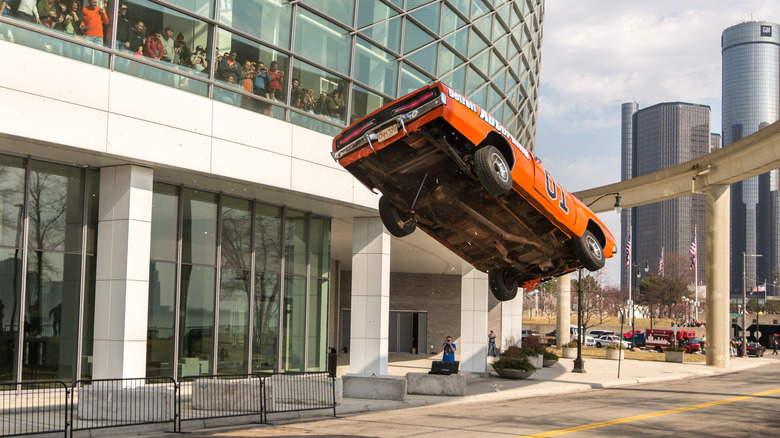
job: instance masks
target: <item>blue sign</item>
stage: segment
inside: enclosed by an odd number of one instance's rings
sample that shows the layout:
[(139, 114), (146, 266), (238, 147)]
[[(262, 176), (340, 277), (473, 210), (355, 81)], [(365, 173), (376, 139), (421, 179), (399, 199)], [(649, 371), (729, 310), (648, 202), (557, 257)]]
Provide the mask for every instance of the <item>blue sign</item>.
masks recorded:
[(771, 37), (772, 35), (772, 26), (770, 25), (761, 25), (760, 30), (760, 36), (763, 37)]

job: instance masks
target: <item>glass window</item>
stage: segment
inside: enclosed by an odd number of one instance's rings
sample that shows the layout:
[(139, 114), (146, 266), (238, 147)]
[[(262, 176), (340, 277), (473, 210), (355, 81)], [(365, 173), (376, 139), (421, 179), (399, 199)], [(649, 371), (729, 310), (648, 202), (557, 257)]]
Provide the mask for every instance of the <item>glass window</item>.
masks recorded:
[(356, 2), (353, 0), (305, 0), (305, 3), (310, 5), (322, 12), (329, 17), (337, 20), (351, 27), (353, 23), (354, 11)]
[(386, 103), (384, 98), (361, 87), (354, 85), (352, 95), (352, 114), (350, 123), (353, 123), (363, 117), (384, 105)]
[(326, 354), (327, 334), (328, 306), (328, 288), (329, 282), (324, 279), (312, 279), (309, 297), (309, 315), (308, 356), (307, 371), (323, 371), (327, 370)]
[(407, 19), (405, 26), (404, 43), (403, 47), (404, 49), (404, 53), (408, 53), (433, 41), (434, 38), (427, 32), (412, 22)]
[(334, 137), (342, 131), (343, 127), (333, 125), (324, 121), (298, 113), (294, 111), (290, 111), (289, 122), (294, 124), (300, 126)]
[(82, 170), (78, 168), (43, 162), (33, 161), (30, 184), (29, 205), (29, 227), (28, 240), (30, 248), (64, 251), (81, 251), (83, 204)]
[[(69, 33), (64, 30), (60, 30), (62, 38), (46, 35), (18, 27), (10, 23), (0, 23), (1, 39), (10, 40), (15, 43), (28, 47), (98, 66), (107, 68), (109, 64), (109, 54), (94, 48), (108, 46), (109, 38), (97, 37), (90, 37), (88, 41), (82, 34), (74, 38), (73, 33)], [(83, 7), (81, 1), (71, 3), (77, 10), (80, 18)], [(86, 45), (80, 45), (72, 41), (77, 41)], [(101, 34), (104, 27), (99, 26)], [(5, 14), (4, 18), (12, 17)]]
[(181, 303), (179, 327), (179, 376), (187, 376), (211, 374), (212, 366), (214, 326), (215, 286), (215, 268), (211, 267), (184, 265), (182, 269), (181, 290)]
[(401, 84), (400, 95), (405, 95), (422, 87), (432, 82), (429, 78), (424, 75), (407, 64), (403, 64), (401, 70)]
[(158, 376), (173, 377), (174, 349), (174, 332), (176, 300), (177, 268), (176, 263), (154, 261), (150, 262), (150, 278), (147, 329), (147, 346), (146, 377)]
[(24, 212), (25, 160), (21, 158), (0, 155), (0, 190), (0, 246), (20, 247), (21, 243), (22, 222), (24, 218)]
[(307, 231), (308, 225), (307, 216), (305, 213), (292, 210), (285, 210), (285, 229), (284, 233), (285, 239), (285, 272), (289, 274), (306, 275), (307, 271)]
[(96, 256), (92, 255), (85, 258), (85, 273), (84, 296), (82, 326), (81, 365), (81, 379), (89, 379), (92, 377), (93, 351), (94, 327), (95, 301), (96, 260)]
[(356, 41), (354, 78), (355, 79), (385, 94), (392, 96), (396, 96), (398, 64), (394, 56), (388, 54), (378, 47), (359, 37)]
[[(440, 16), (440, 11), (441, 5), (439, 3), (417, 9), (410, 13), (409, 15), (433, 32), (438, 34), (439, 30)], [(408, 10), (412, 8), (407, 5)]]
[(452, 32), (466, 25), (466, 22), (461, 19), (449, 6), (444, 6), (442, 12), (442, 22), (441, 35), (447, 35)]
[[(159, 68), (141, 63), (133, 60), (116, 56), (114, 67), (116, 71), (148, 80), (159, 84), (168, 86), (200, 96), (204, 97), (208, 95), (208, 87), (207, 83)], [(207, 71), (197, 72), (193, 70), (187, 73), (197, 74), (206, 79)], [(174, 66), (172, 64), (161, 61), (151, 61), (161, 64), (159, 65)], [(180, 67), (173, 67), (179, 69), (184, 69)]]
[(432, 75), (436, 75), (436, 60), (438, 59), (437, 52), (437, 44), (433, 44), (424, 48), (423, 48), (412, 54), (408, 55), (407, 59), (423, 70)]
[(257, 37), (263, 41), (289, 50), (290, 43), (292, 8), (289, 2), (277, 0), (235, 0), (231, 2), (227, 1), (220, 2), (219, 22)]
[(295, 52), (305, 58), (346, 75), (350, 72), (351, 37), (346, 29), (326, 21), (302, 8), (298, 8), (298, 13), (295, 33)]
[(24, 321), (26, 355), (25, 353), (22, 375), (22, 380), (64, 380), (71, 381), (75, 379), (80, 302), (81, 255), (57, 252), (29, 251), (27, 259), (27, 279)]
[(284, 329), (282, 336), (281, 367), (283, 371), (304, 371), (306, 328), (306, 294), (307, 284), (306, 277), (287, 275), (285, 279), (284, 294), (284, 312), (283, 317)]
[(444, 38), (444, 41), (452, 46), (456, 50), (462, 54), (467, 54), (469, 30), (468, 28), (464, 28)]
[(253, 359), (252, 372), (271, 372), (277, 370), (278, 344), (280, 333), (280, 315), (279, 311), (280, 299), (280, 275), (263, 272), (257, 272), (255, 278), (254, 320), (253, 345)]
[(310, 250), (311, 264), (311, 271), (310, 275), (314, 277), (329, 277), (330, 247), (330, 227), (331, 222), (329, 218), (316, 216), (312, 216), (311, 223), (311, 246)]
[(217, 365), (217, 374), (243, 374), (248, 372), (247, 365), (249, 322), (249, 293), (251, 289), (251, 274), (249, 270), (223, 269), (221, 275), (219, 298), (218, 360)]
[(458, 90), (465, 90), (465, 78), (467, 69), (466, 66), (462, 66), (454, 71), (453, 73), (448, 76), (444, 78), (445, 83), (449, 84), (453, 89)]
[(257, 203), (256, 208), (255, 231), (255, 257), (256, 269), (259, 271), (266, 271), (279, 273), (281, 270), (281, 208), (264, 204)]
[(179, 206), (178, 197), (178, 187), (166, 184), (157, 183), (155, 182), (153, 186), (152, 211), (151, 234), (151, 260), (158, 260), (177, 261), (178, 221)]
[(99, 202), (100, 174), (98, 170), (87, 170), (88, 181), (87, 206), (87, 232), (86, 253), (93, 255), (97, 253), (97, 232), (99, 212)]
[[(22, 262), (22, 252), (17, 248), (8, 248), (0, 247), (0, 258), (5, 266), (3, 274), (0, 278), (0, 300), (3, 304), (4, 308), (0, 315), (0, 327), (2, 327), (2, 335), (6, 340), (3, 355), (3, 360), (0, 360), (0, 381), (5, 382), (21, 380), (17, 377), (16, 371), (18, 366), (17, 361), (17, 344), (19, 325), (19, 308), (21, 296)], [(0, 205), (5, 206), (5, 202)]]
[(192, 189), (183, 189), (182, 256), (182, 262), (187, 263), (194, 263), (210, 265), (216, 265), (216, 226), (217, 222), (216, 195), (212, 193), (204, 192)]
[(357, 28), (361, 28), (387, 19), (397, 15), (397, 12), (388, 6), (376, 0), (358, 0), (358, 7)]
[(401, 27), (402, 17), (397, 17), (368, 28), (361, 31), (362, 34), (394, 52), (399, 53), (400, 51)]
[(224, 196), (222, 201), (221, 244), (221, 250), (222, 266), (249, 269), (251, 265), (251, 253), (252, 249), (251, 240), (252, 214), (251, 201)]
[[(315, 115), (320, 115), (338, 123), (345, 123), (345, 101), (343, 81), (339, 78), (319, 69), (302, 62), (295, 59), (293, 69), (293, 77), (299, 80), (300, 86), (308, 92), (313, 89), (312, 96), (311, 110)], [(316, 100), (312, 99), (316, 96)]]

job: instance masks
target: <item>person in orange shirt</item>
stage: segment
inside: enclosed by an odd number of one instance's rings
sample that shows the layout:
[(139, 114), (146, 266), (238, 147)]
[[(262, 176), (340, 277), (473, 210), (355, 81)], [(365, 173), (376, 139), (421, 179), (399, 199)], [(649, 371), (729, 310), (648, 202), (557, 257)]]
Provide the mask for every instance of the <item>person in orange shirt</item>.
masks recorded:
[(97, 5), (97, 0), (90, 0), (89, 7), (84, 7), (82, 11), (83, 17), (81, 25), (84, 31), (86, 40), (95, 44), (102, 45), (104, 44), (103, 36), (104, 37), (103, 27), (109, 24), (109, 19), (104, 10)]

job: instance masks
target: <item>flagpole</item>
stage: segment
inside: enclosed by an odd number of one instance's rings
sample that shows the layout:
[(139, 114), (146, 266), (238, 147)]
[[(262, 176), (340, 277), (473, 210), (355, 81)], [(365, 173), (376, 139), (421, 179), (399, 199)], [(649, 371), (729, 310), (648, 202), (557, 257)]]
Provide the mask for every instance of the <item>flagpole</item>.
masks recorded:
[[(695, 268), (694, 266), (695, 276), (694, 288), (695, 294), (695, 320), (698, 321), (699, 314), (698, 313), (699, 309), (698, 288), (698, 244), (697, 249), (696, 255), (694, 260), (695, 262)], [(697, 225), (694, 226), (694, 239), (698, 238), (697, 237)]]

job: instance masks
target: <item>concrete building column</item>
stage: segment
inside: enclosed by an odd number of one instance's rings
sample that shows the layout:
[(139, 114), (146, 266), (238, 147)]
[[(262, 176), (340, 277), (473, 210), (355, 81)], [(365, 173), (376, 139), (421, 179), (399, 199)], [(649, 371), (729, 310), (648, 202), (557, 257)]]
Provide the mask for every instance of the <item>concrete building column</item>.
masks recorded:
[(730, 185), (714, 185), (707, 188), (706, 195), (706, 280), (707, 287), (706, 332), (707, 339), (706, 360), (707, 365), (720, 366), (724, 367), (729, 365), (729, 338), (730, 326), (729, 303), (730, 241)]
[(501, 302), (501, 328), (502, 338), (500, 341), (500, 350), (504, 350), (509, 346), (513, 344), (521, 346), (523, 313), (523, 297), (525, 290), (520, 288), (517, 295), (513, 300)]
[(460, 351), (460, 370), (469, 373), (486, 373), (486, 368), (488, 325), (488, 300), (489, 288), (487, 274), (479, 271), (464, 261), (462, 267), (461, 292), (461, 338), (458, 347)]
[(384, 228), (380, 218), (354, 218), (353, 231), (352, 281), (350, 340), (350, 374), (386, 376), (388, 372), (389, 291), (390, 287), (390, 250), (391, 236)]
[(571, 309), (571, 277), (569, 273), (565, 275), (561, 276), (557, 279), (557, 346), (560, 347), (570, 341)]
[(153, 170), (134, 165), (103, 167), (100, 172), (100, 188), (96, 279), (93, 359), (93, 378), (130, 378), (145, 377), (146, 356), (151, 224), (153, 185)]

